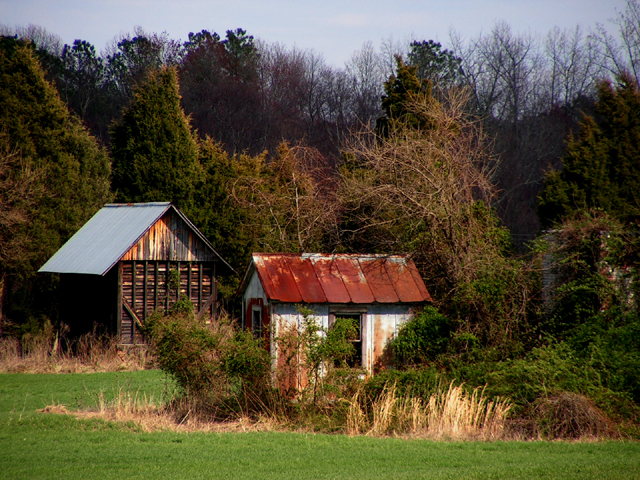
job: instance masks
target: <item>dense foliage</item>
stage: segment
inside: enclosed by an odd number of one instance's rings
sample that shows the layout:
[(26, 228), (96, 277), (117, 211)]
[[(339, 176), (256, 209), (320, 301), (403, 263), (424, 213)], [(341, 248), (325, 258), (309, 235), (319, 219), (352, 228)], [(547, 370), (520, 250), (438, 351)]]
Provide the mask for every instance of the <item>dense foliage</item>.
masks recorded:
[(198, 321), (192, 311), (176, 311), (166, 316), (156, 315), (151, 317), (146, 326), (146, 332), (151, 341), (154, 352), (161, 368), (175, 378), (177, 383), (187, 396), (198, 401), (216, 417), (223, 417), (235, 414), (249, 414), (261, 408), (259, 402), (266, 398), (263, 392), (271, 390), (268, 380), (270, 360), (268, 353), (259, 342), (252, 337), (250, 332), (238, 331), (227, 321), (219, 321), (211, 326), (204, 325), (204, 321)]
[(0, 240), (4, 241), (0, 252), (8, 245), (12, 245), (11, 251), (0, 255), (0, 288), (0, 304), (10, 296), (9, 307), (12, 319), (25, 321), (37, 306), (30, 297), (34, 288), (48, 288), (34, 283), (36, 270), (110, 198), (109, 182), (110, 166), (106, 153), (88, 133), (77, 118), (71, 115), (53, 87), (47, 82), (31, 46), (12, 38), (0, 37), (0, 149), (3, 190), (0, 194)]
[(122, 120), (113, 125), (111, 133), (111, 155), (113, 163), (113, 176), (112, 185), (118, 201), (128, 203), (155, 201), (170, 201), (182, 209), (188, 210), (193, 204), (194, 188), (200, 174), (197, 140), (181, 107), (176, 74), (175, 70), (166, 68), (151, 74), (137, 89), (131, 105), (124, 111)]
[(634, 79), (627, 74), (623, 74), (616, 85), (603, 81), (598, 85), (598, 99), (593, 116), (588, 116), (582, 121), (579, 138), (569, 140), (562, 170), (549, 171), (539, 205), (539, 212), (544, 225), (548, 227), (580, 210), (601, 209), (623, 222), (637, 224), (640, 219), (640, 200), (637, 195), (640, 187), (640, 93)]

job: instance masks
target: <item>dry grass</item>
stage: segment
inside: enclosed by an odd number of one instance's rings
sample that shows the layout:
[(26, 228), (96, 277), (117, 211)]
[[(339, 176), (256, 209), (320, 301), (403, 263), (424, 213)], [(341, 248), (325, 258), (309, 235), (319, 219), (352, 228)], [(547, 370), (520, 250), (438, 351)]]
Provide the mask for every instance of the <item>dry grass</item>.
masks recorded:
[(144, 394), (134, 393), (120, 389), (111, 401), (105, 401), (104, 391), (98, 395), (95, 407), (87, 410), (73, 411), (68, 410), (65, 405), (53, 404), (43, 408), (38, 412), (72, 415), (80, 419), (99, 419), (124, 425), (146, 432), (163, 431), (190, 432), (249, 432), (282, 430), (281, 425), (269, 418), (254, 419), (247, 417), (238, 418), (231, 421), (214, 421), (208, 416), (206, 411), (193, 402), (185, 401), (175, 401), (165, 405), (158, 404), (153, 398)]
[[(453, 384), (432, 395), (428, 400), (409, 396), (399, 397), (395, 385), (387, 386), (376, 400), (363, 406), (361, 390), (351, 398), (346, 418), (345, 430), (348, 435), (387, 436), (399, 436), (407, 438), (427, 438), (435, 440), (476, 440), (487, 441), (503, 439), (528, 440), (595, 440), (612, 437), (613, 426), (585, 397), (572, 395), (552, 398), (538, 406), (545, 430), (518, 432), (508, 427), (507, 417), (512, 405), (508, 400), (488, 400), (481, 389), (468, 390)], [(50, 405), (39, 411), (47, 413), (72, 415), (82, 419), (101, 419), (105, 421), (116, 422), (141, 431), (218, 432), (297, 431), (309, 433), (317, 429), (267, 411), (259, 417), (242, 416), (223, 421), (208, 407), (197, 401), (184, 398), (161, 404), (144, 394), (119, 389), (110, 401), (105, 400), (104, 392), (97, 394), (94, 408), (73, 412), (58, 403)]]
[(0, 373), (82, 373), (116, 371), (135, 371), (145, 369), (152, 363), (152, 359), (145, 346), (127, 347), (119, 346), (116, 338), (106, 337), (98, 337), (91, 334), (80, 337), (63, 350), (57, 337), (35, 337), (20, 341), (14, 338), (0, 338)]
[(347, 424), (347, 434), (365, 434), (374, 436), (395, 435), (417, 436), (435, 439), (458, 440), (476, 439), (483, 440), (492, 440), (504, 438), (506, 417), (512, 407), (508, 400), (488, 400), (481, 389), (476, 389), (469, 393), (461, 386), (455, 386), (451, 383), (447, 389), (434, 394), (426, 401), (411, 396), (398, 397), (395, 385), (385, 387), (384, 391), (371, 405), (371, 415), (367, 416), (360, 405), (359, 393), (352, 399), (348, 413)]

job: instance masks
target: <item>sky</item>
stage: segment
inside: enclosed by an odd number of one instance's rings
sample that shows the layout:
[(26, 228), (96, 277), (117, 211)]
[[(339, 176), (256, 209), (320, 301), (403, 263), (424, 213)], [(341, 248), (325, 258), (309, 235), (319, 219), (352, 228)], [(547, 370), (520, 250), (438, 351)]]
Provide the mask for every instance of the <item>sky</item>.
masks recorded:
[(604, 24), (612, 34), (616, 29), (609, 21), (625, 8), (626, 0), (397, 0), (393, 1), (363, 0), (60, 0), (0, 0), (0, 24), (12, 27), (35, 24), (60, 37), (64, 43), (72, 44), (75, 39), (87, 40), (101, 51), (118, 36), (131, 32), (138, 26), (149, 32), (167, 32), (171, 38), (185, 40), (190, 32), (198, 32), (204, 29), (224, 35), (227, 30), (242, 28), (255, 37), (267, 42), (313, 51), (322, 55), (329, 64), (340, 68), (368, 40), (377, 48), (383, 41), (408, 42), (412, 39), (438, 41), (447, 47), (452, 29), (466, 39), (475, 38), (481, 33), (489, 33), (497, 21), (506, 21), (515, 33), (545, 34), (554, 27), (573, 29), (579, 24), (586, 32), (598, 23)]

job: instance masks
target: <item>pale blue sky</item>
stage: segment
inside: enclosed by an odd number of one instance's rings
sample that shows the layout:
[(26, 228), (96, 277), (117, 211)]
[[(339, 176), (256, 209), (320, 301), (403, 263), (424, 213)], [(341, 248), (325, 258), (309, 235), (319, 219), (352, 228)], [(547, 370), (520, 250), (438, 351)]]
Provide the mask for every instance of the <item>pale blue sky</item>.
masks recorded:
[(377, 48), (384, 39), (392, 38), (397, 41), (434, 39), (447, 46), (451, 28), (468, 38), (491, 30), (496, 21), (504, 20), (517, 32), (545, 34), (553, 27), (572, 28), (579, 24), (587, 31), (598, 22), (610, 27), (608, 20), (624, 9), (626, 0), (489, 0), (475, 1), (397, 0), (393, 1), (361, 0), (225, 0), (0, 0), (0, 23), (9, 26), (33, 24), (39, 25), (60, 36), (65, 43), (71, 43), (78, 38), (87, 40), (101, 50), (118, 34), (132, 31), (138, 25), (150, 32), (166, 32), (174, 39), (187, 39), (188, 33), (205, 29), (222, 34), (228, 29), (243, 28), (256, 37), (266, 41), (313, 50), (324, 55), (327, 62), (340, 67), (365, 41), (372, 41)]

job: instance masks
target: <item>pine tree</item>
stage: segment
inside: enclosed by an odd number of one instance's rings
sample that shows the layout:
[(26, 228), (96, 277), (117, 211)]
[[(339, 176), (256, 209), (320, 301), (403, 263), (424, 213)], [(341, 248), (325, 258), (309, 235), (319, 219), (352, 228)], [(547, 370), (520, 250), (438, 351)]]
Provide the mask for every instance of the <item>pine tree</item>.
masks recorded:
[(429, 117), (418, 115), (411, 111), (411, 106), (426, 100), (433, 105), (437, 104), (432, 96), (432, 83), (426, 79), (420, 80), (417, 75), (417, 67), (405, 64), (400, 56), (396, 56), (396, 75), (392, 75), (384, 85), (385, 94), (382, 98), (382, 106), (385, 116), (377, 119), (376, 132), (379, 136), (387, 137), (392, 122), (401, 122), (412, 128), (428, 129), (432, 127)]
[(442, 91), (455, 86), (460, 85), (464, 82), (464, 73), (462, 69), (462, 59), (458, 57), (451, 51), (442, 48), (440, 43), (431, 40), (427, 41), (412, 41), (410, 45), (410, 50), (408, 54), (408, 60), (409, 64), (416, 67), (416, 75), (422, 79), (429, 79), (434, 85), (436, 89)]
[(111, 131), (112, 141), (113, 180), (112, 185), (118, 201), (125, 202), (170, 201), (186, 211), (193, 203), (195, 185), (200, 175), (197, 138), (192, 131), (187, 117), (180, 106), (180, 98), (175, 68), (164, 68), (150, 74), (146, 81), (137, 88), (132, 103), (124, 112), (122, 120), (114, 124)]
[(563, 160), (563, 171), (552, 171), (547, 174), (538, 209), (543, 226), (547, 227), (582, 210), (597, 209), (603, 210), (624, 223), (638, 223), (640, 219), (640, 93), (636, 84), (628, 75), (622, 75), (615, 87), (610, 82), (600, 82), (598, 89), (598, 99), (595, 116), (588, 116), (582, 121), (579, 137), (570, 139), (567, 146), (567, 152)]
[[(0, 238), (20, 246), (20, 251), (14, 250), (0, 258), (0, 283), (8, 277), (12, 288), (5, 282), (5, 292), (30, 290), (36, 270), (109, 199), (109, 162), (106, 154), (75, 117), (71, 116), (55, 90), (47, 81), (33, 51), (33, 46), (9, 37), (0, 37), (0, 154), (17, 160), (5, 164), (4, 180), (14, 179), (0, 183), (5, 186), (29, 182), (29, 188), (23, 189), (27, 197), (20, 200), (23, 221), (0, 233)], [(6, 191), (0, 193), (0, 197), (8, 198)], [(5, 305), (5, 310), (19, 307)]]

